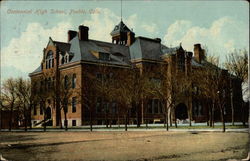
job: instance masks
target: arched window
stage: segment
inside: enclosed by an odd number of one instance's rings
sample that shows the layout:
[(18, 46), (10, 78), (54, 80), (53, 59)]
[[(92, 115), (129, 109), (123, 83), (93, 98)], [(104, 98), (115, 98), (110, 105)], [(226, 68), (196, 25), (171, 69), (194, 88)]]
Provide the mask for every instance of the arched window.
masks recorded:
[(53, 53), (50, 49), (50, 51), (48, 51), (46, 58), (46, 69), (48, 69), (54, 67), (54, 60)]
[(68, 82), (68, 78), (67, 74), (64, 78), (64, 88), (67, 89), (68, 88), (69, 80)]
[(76, 74), (73, 74), (72, 81), (72, 88), (75, 88), (76, 86)]

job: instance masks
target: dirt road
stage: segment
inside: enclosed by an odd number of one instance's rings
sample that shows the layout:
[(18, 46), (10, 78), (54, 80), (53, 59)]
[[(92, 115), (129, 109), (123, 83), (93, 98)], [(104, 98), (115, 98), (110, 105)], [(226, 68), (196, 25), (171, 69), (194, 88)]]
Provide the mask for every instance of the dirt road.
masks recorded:
[(0, 153), (7, 159), (15, 161), (24, 160), (163, 160), (216, 160), (239, 159), (246, 158), (247, 155), (249, 142), (248, 133), (240, 132), (228, 132), (224, 133), (220, 132), (200, 132), (196, 133), (188, 132), (141, 131), (136, 131), (132, 132), (45, 132), (47, 133), (41, 132), (0, 132)]

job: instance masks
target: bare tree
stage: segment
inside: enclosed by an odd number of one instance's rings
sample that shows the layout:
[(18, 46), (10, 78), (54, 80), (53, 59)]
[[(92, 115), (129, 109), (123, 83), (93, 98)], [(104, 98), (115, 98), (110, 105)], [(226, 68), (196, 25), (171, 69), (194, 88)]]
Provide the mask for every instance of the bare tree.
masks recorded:
[(16, 103), (18, 99), (18, 97), (16, 91), (17, 90), (16, 87), (16, 81), (12, 78), (10, 78), (5, 81), (4, 81), (2, 86), (1, 95), (2, 101), (1, 106), (5, 106), (4, 107), (9, 109), (10, 110), (9, 125), (9, 131), (13, 130), (12, 129), (13, 113), (14, 108)]
[(26, 130), (27, 132), (28, 121), (31, 127), (31, 110), (33, 103), (34, 100), (31, 94), (31, 84), (29, 80), (25, 80), (22, 78), (18, 78), (17, 81), (17, 93), (18, 99), (20, 103), (19, 106), (21, 107), (22, 115), (24, 119), (25, 132)]
[(115, 100), (120, 103), (121, 109), (120, 107), (118, 112), (123, 113), (125, 122), (125, 129), (127, 132), (127, 126), (129, 119), (129, 111), (133, 108), (135, 109), (136, 117), (137, 127), (140, 127), (141, 120), (140, 119), (140, 115), (141, 111), (140, 106), (148, 91), (149, 85), (147, 84), (148, 80), (147, 76), (136, 67), (132, 66), (131, 68), (126, 68), (119, 71), (114, 82), (113, 81), (114, 86), (113, 89), (115, 97)]
[(133, 86), (131, 84), (132, 79), (133, 81), (133, 77), (131, 73), (130, 69), (125, 69), (121, 71), (120, 70), (120, 74), (126, 75), (126, 77), (120, 78), (116, 80), (115, 85), (114, 92), (115, 92), (117, 97), (116, 98), (117, 102), (119, 102), (121, 107), (120, 110), (120, 111), (124, 116), (125, 131), (127, 131), (127, 127), (129, 115), (129, 111), (132, 107), (133, 97), (133, 95), (131, 94), (133, 90)]
[(37, 105), (39, 104), (40, 108), (43, 112), (43, 120), (36, 124), (40, 124), (43, 125), (44, 132), (45, 130), (46, 132), (46, 127), (48, 122), (52, 120), (46, 115), (48, 115), (46, 106), (46, 102), (47, 102), (49, 97), (51, 97), (51, 93), (52, 93), (50, 86), (52, 85), (51, 78), (53, 74), (52, 73), (54, 72), (46, 72), (48, 73), (43, 73), (40, 77), (33, 80), (32, 83), (31, 87), (32, 93), (31, 91), (31, 96), (33, 100), (33, 107), (35, 111)]
[(212, 101), (212, 108), (211, 106), (209, 110), (211, 110), (209, 115), (210, 119), (210, 126), (214, 126), (214, 116), (215, 108), (218, 107), (220, 112), (222, 124), (223, 124), (223, 132), (225, 132), (225, 122), (224, 115), (225, 111), (226, 95), (227, 74), (226, 70), (219, 68), (219, 58), (217, 57), (208, 57), (208, 61), (205, 65), (201, 70), (196, 71), (196, 78), (198, 78), (199, 80), (198, 88), (199, 87), (202, 94), (203, 95), (208, 98)]
[(154, 97), (159, 98), (163, 108), (163, 112), (165, 120), (164, 122), (166, 123), (166, 128), (167, 132), (169, 129), (169, 125), (168, 120), (169, 122), (169, 117), (171, 109), (173, 106), (174, 99), (173, 98), (173, 91), (172, 87), (171, 74), (168, 73), (167, 64), (159, 64), (158, 72), (157, 76), (155, 73), (157, 72), (151, 71), (151, 72), (155, 74), (151, 75), (150, 74), (150, 79), (149, 83), (150, 89), (149, 87), (149, 92), (151, 95), (151, 97)]
[[(247, 82), (248, 78), (248, 54), (247, 50), (243, 49), (245, 50), (236, 50), (228, 55), (226, 61), (224, 65), (225, 67), (231, 74), (236, 76), (241, 82), (241, 83), (246, 82)], [(233, 94), (233, 87), (232, 78), (230, 82), (231, 94), (231, 101), (232, 119), (232, 125), (234, 125), (234, 111)], [(245, 117), (244, 115), (245, 111), (244, 111), (242, 102), (241, 101), (242, 107), (243, 120), (242, 118), (243, 125), (245, 125)], [(244, 90), (247, 91), (249, 90)], [(244, 94), (246, 94), (245, 92)]]
[[(101, 108), (103, 111), (105, 115), (105, 120), (106, 128), (108, 128), (109, 123), (108, 116), (110, 112), (109, 105), (108, 107), (108, 102), (111, 102), (113, 98), (114, 94), (113, 89), (112, 91), (114, 84), (114, 74), (112, 71), (112, 67), (111, 67), (106, 64), (100, 64), (98, 67), (96, 76), (94, 80), (92, 81), (96, 82), (96, 85), (97, 97), (101, 99)], [(111, 123), (110, 124), (111, 126)]]
[(68, 121), (67, 119), (68, 107), (70, 104), (71, 100), (70, 98), (72, 97), (73, 91), (70, 87), (71, 83), (70, 84), (71, 77), (67, 75), (62, 75), (58, 82), (57, 81), (57, 86), (60, 88), (57, 88), (58, 96), (58, 100), (60, 104), (60, 108), (61, 110), (59, 111), (63, 110), (65, 122), (64, 123), (65, 127), (65, 131), (69, 130), (68, 129)]
[(87, 70), (84, 76), (83, 77), (83, 82), (82, 89), (83, 93), (80, 93), (77, 95), (81, 96), (83, 102), (84, 108), (87, 108), (89, 115), (90, 131), (93, 131), (93, 110), (95, 106), (96, 102), (96, 89), (95, 84), (96, 86), (95, 79), (96, 79), (95, 75)]

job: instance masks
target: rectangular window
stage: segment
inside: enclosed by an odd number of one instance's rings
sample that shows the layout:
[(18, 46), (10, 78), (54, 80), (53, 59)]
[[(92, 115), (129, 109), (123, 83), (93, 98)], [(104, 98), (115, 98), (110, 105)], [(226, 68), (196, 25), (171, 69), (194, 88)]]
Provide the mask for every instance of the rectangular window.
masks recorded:
[(76, 126), (76, 120), (72, 120), (72, 126)]
[(76, 97), (73, 97), (72, 100), (72, 113), (76, 112)]

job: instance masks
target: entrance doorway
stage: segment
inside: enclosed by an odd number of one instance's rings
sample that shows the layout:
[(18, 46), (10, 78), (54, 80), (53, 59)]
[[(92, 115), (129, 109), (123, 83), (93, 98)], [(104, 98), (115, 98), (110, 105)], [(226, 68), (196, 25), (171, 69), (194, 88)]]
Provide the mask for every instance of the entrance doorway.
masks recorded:
[(52, 126), (52, 119), (51, 121), (52, 115), (51, 109), (52, 108), (48, 107), (46, 109), (46, 126)]
[(46, 119), (51, 119), (51, 109), (52, 108), (48, 107), (46, 109)]
[(181, 103), (177, 105), (175, 111), (175, 115), (177, 119), (182, 120), (186, 120), (188, 117), (187, 106), (183, 103)]

